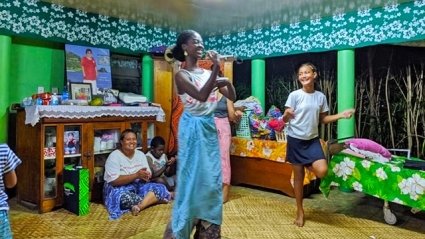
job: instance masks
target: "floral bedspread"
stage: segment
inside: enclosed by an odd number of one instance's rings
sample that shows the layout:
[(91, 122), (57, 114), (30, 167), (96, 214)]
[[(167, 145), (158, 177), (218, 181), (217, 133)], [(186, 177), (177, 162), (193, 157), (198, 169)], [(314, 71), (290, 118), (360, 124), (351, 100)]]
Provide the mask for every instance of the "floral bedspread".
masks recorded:
[(329, 195), (331, 186), (337, 186), (348, 189), (353, 189), (378, 198), (420, 209), (425, 211), (425, 171), (403, 168), (405, 157), (398, 157), (394, 158), (388, 163), (379, 163), (349, 155), (340, 153), (333, 156), (329, 164), (328, 175), (321, 180), (320, 189), (325, 196)]

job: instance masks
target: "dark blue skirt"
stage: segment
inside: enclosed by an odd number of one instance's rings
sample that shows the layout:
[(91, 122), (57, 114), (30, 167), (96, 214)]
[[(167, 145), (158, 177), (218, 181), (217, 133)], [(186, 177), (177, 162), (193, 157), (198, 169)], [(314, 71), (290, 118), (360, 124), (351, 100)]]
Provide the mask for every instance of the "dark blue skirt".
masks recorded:
[(287, 146), (286, 153), (287, 161), (293, 164), (298, 165), (310, 166), (315, 160), (325, 159), (324, 153), (322, 149), (319, 137), (308, 140), (303, 140), (287, 136)]

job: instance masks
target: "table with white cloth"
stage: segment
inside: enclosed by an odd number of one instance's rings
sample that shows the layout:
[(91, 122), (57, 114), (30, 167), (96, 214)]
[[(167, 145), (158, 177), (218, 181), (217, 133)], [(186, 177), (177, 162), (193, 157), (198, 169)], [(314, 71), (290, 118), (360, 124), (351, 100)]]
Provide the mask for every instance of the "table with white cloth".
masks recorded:
[(30, 124), (33, 126), (39, 122), (41, 118), (51, 118), (82, 119), (88, 119), (92, 118), (108, 116), (127, 117), (150, 117), (155, 116), (157, 121), (163, 122), (165, 118), (165, 113), (161, 107), (153, 106), (87, 106), (65, 105), (54, 106), (48, 105), (33, 105), (25, 108), (26, 113), (25, 124)]

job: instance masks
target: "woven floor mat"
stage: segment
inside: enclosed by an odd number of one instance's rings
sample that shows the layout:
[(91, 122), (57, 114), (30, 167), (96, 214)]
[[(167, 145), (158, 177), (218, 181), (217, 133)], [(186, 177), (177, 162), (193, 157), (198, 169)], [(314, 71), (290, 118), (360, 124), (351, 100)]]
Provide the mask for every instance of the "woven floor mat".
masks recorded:
[(83, 216), (77, 216), (64, 209), (60, 209), (52, 212), (41, 214), (34, 212), (30, 212), (18, 205), (13, 208), (10, 214), (12, 229), (15, 239), (44, 238), (61, 239), (59, 238), (74, 239), (98, 239), (109, 238), (113, 239), (128, 238), (149, 229), (165, 225), (169, 220), (171, 213), (171, 204), (162, 204), (151, 207), (143, 211), (137, 216), (133, 216), (129, 213), (124, 215), (118, 220), (113, 221), (109, 220), (107, 212), (103, 205), (91, 203), (89, 215)]
[[(222, 232), (223, 239), (257, 239), (306, 238), (310, 239), (319, 238), (363, 238), (368, 239), (375, 238), (379, 239), (386, 238), (391, 239), (398, 238), (423, 238), (425, 231), (419, 229), (409, 230), (401, 227), (388, 225), (382, 220), (372, 220), (361, 217), (339, 213), (326, 205), (341, 204), (337, 201), (318, 199), (305, 199), (306, 225), (302, 228), (296, 227), (293, 223), (295, 211), (295, 204), (294, 199), (279, 194), (241, 187), (232, 187), (231, 200), (224, 205)], [(109, 238), (114, 239), (126, 238), (141, 239), (160, 239), (171, 214), (172, 204), (158, 205), (147, 209), (137, 216), (126, 214), (121, 219), (109, 222), (106, 210), (101, 204), (91, 204), (90, 214), (86, 216), (77, 216), (63, 209), (43, 214), (31, 211), (15, 203), (11, 203), (10, 217), (15, 239), (44, 238), (59, 239), (63, 238), (70, 239), (76, 238), (97, 239)], [(343, 196), (350, 204), (355, 202), (352, 196)]]
[(293, 224), (295, 213), (295, 200), (282, 195), (275, 194), (267, 196), (270, 193), (259, 192), (257, 196), (253, 190), (242, 189), (232, 193), (233, 199), (224, 205), (224, 217), (222, 229), (222, 233), (225, 237), (234, 239), (241, 238), (278, 239), (283, 238), (287, 239), (296, 238), (377, 238), (388, 238), (395, 239), (394, 234), (398, 238), (419, 238), (424, 237), (424, 234), (404, 229), (389, 225), (384, 222), (380, 222), (354, 217), (347, 216), (343, 214), (330, 213), (315, 209), (305, 208), (305, 212), (306, 222), (304, 227), (300, 228)]

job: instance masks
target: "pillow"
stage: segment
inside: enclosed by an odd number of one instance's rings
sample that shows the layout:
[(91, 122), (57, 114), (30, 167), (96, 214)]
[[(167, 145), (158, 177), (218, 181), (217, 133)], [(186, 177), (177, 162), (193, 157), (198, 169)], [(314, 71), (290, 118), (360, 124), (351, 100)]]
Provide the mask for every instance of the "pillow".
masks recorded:
[(387, 158), (378, 153), (376, 153), (366, 150), (357, 149), (355, 146), (351, 145), (350, 147), (353, 152), (359, 154), (363, 156), (359, 158), (363, 158), (368, 159), (370, 160), (381, 163), (386, 163), (390, 161), (390, 158)]
[(353, 149), (353, 147), (360, 150), (363, 150), (379, 154), (385, 158), (389, 159), (391, 158), (391, 154), (386, 148), (379, 144), (371, 140), (363, 138), (354, 138), (349, 140), (345, 141), (345, 145), (350, 148)]

